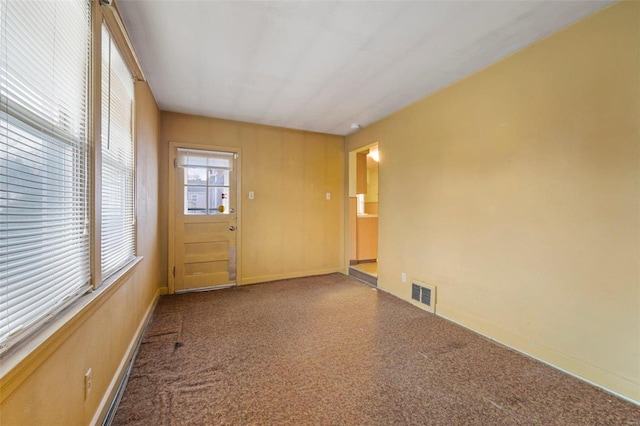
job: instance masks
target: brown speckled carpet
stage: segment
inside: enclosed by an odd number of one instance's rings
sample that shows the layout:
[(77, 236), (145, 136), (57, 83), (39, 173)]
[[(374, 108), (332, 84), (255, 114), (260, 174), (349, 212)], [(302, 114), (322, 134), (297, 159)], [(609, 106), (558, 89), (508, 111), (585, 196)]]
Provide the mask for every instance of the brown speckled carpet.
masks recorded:
[(332, 274), (215, 291), (162, 297), (146, 333), (113, 423), (119, 425), (309, 425), (640, 425), (640, 408), (538, 362), (489, 341), (465, 329), (340, 274)]

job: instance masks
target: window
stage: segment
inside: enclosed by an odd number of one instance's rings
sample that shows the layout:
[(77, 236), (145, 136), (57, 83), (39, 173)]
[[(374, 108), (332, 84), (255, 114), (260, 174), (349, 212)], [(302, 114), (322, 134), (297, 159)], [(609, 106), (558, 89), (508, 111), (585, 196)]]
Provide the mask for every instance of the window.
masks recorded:
[(102, 195), (101, 246), (101, 264), (103, 281), (108, 278), (129, 262), (135, 258), (135, 224), (134, 187), (135, 183), (133, 127), (134, 95), (133, 79), (107, 28), (103, 24), (102, 35)]
[(231, 213), (229, 206), (230, 187), (231, 183), (230, 172), (233, 168), (234, 153), (178, 149), (177, 165), (184, 169), (184, 214), (191, 215), (215, 215)]
[(91, 31), (90, 4), (88, 0), (56, 2), (37, 2), (0, 0), (0, 352), (48, 318), (90, 289), (90, 180), (89, 141), (87, 128), (89, 104), (88, 98)]
[[(103, 203), (95, 240), (101, 242), (97, 268), (104, 282), (135, 258), (134, 153), (133, 127), (134, 97), (133, 78), (105, 25), (102, 29), (102, 48), (100, 52), (91, 52), (91, 0), (47, 1), (43, 2), (0, 0), (0, 354), (92, 288), (92, 265), (92, 225), (96, 219), (92, 198), (94, 183), (91, 179), (94, 170), (100, 171), (101, 181), (96, 196)], [(98, 163), (92, 163), (92, 138), (89, 132), (92, 84), (101, 84), (101, 96), (94, 101), (100, 102), (102, 113), (102, 135), (95, 145), (101, 155)], [(91, 54), (100, 55), (102, 62), (102, 81), (91, 81)]]

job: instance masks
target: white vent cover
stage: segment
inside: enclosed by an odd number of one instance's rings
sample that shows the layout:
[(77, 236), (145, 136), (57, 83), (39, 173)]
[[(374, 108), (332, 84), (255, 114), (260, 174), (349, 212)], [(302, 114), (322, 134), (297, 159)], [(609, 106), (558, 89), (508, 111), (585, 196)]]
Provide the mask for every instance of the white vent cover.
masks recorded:
[(430, 312), (435, 313), (436, 298), (436, 287), (431, 285), (416, 281), (412, 280), (412, 287), (411, 296), (412, 300), (416, 301), (423, 305), (426, 310)]

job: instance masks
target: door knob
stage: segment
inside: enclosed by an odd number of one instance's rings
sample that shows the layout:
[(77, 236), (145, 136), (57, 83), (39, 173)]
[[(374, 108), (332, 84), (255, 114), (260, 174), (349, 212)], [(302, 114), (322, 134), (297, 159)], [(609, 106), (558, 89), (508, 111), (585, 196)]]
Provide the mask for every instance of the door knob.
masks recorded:
[(236, 227), (234, 226), (230, 226), (229, 229), (231, 231), (235, 231)]

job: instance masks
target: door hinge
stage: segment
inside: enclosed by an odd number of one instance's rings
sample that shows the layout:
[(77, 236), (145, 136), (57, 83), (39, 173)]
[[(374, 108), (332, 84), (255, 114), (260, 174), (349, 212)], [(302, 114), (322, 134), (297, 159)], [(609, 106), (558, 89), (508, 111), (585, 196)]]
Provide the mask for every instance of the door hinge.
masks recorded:
[(177, 168), (177, 160), (175, 157), (173, 161), (174, 167), (175, 168)]
[(234, 153), (234, 159), (238, 160), (236, 159), (238, 159), (238, 154), (236, 153)]
[(173, 270), (173, 276), (175, 279), (175, 275), (176, 269), (174, 265)]

